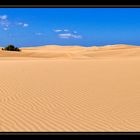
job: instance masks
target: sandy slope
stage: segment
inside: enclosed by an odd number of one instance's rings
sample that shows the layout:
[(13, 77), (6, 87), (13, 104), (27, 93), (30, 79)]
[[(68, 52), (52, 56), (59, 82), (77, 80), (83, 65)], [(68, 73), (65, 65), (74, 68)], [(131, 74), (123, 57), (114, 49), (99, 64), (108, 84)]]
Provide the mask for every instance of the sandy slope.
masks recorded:
[[(65, 48), (56, 46), (38, 48), (26, 48), (21, 52), (0, 52), (0, 131), (59, 131), (106, 131), (140, 131), (140, 53), (140, 49), (136, 47), (121, 45), (109, 46), (99, 48), (95, 47), (88, 48), (80, 47), (69, 47)], [(54, 57), (56, 53), (63, 54), (62, 57)], [(49, 52), (51, 57), (53, 53), (53, 59), (48, 59), (47, 55)]]
[(37, 47), (21, 48), (22, 51), (20, 52), (14, 52), (4, 51), (0, 50), (0, 57), (24, 57), (41, 58), (56, 59), (60, 58), (69, 59), (88, 59), (101, 58), (108, 57), (108, 58), (113, 56), (113, 58), (124, 57), (128, 57), (132, 56), (139, 57), (140, 51), (140, 47), (136, 46), (125, 45), (121, 44), (123, 45), (111, 45), (100, 47), (93, 46), (93, 47), (72, 46), (58, 46), (54, 45)]

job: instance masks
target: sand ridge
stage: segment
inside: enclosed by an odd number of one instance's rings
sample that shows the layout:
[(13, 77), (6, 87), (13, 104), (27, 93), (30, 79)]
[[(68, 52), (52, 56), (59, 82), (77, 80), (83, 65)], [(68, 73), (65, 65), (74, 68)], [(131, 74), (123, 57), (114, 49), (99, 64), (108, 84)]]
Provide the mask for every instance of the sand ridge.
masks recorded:
[(72, 58), (86, 59), (90, 59), (108, 57), (112, 58), (117, 57), (128, 57), (132, 56), (135, 57), (139, 57), (140, 55), (140, 47), (136, 46), (122, 44), (118, 45), (120, 44), (116, 45), (110, 45), (98, 47), (96, 46), (87, 47), (79, 46), (63, 46), (51, 45), (45, 46), (33, 47), (21, 48), (22, 51), (20, 52), (12, 52), (4, 51), (0, 50), (0, 56), (3, 57), (27, 57), (42, 58), (46, 58), (50, 59), (61, 58), (74, 59)]

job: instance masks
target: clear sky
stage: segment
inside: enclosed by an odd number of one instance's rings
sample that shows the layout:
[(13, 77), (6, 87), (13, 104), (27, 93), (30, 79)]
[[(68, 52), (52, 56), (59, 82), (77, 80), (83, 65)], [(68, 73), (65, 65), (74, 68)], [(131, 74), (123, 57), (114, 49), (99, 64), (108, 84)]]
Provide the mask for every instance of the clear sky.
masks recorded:
[(17, 47), (25, 47), (43, 45), (48, 45), (52, 44), (61, 45), (73, 45), (92, 46), (96, 45), (99, 46), (103, 45), (120, 44), (125, 44), (140, 45), (140, 8), (0, 8), (0, 46), (5, 46), (9, 44), (13, 44)]

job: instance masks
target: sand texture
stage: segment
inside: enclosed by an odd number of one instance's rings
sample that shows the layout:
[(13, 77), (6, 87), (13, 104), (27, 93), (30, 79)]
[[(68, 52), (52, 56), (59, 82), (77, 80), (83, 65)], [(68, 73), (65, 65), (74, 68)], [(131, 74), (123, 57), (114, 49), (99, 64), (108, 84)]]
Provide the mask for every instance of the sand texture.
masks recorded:
[(60, 46), (47, 46), (27, 48), (22, 48), (22, 52), (9, 52), (0, 50), (0, 132), (35, 132), (39, 131), (46, 132), (82, 132), (87, 131), (94, 132), (128, 131), (140, 131), (140, 46), (116, 45), (101, 47), (95, 47), (66, 46), (68, 47)]

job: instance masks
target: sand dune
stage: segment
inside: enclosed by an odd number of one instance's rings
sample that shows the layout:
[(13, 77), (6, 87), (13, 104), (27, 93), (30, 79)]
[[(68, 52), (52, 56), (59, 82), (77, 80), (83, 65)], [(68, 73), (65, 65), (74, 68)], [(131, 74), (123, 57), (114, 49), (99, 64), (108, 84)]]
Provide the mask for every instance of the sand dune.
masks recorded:
[(0, 131), (4, 132), (8, 131), (13, 132), (29, 131), (34, 132), (38, 131), (49, 132), (64, 132), (69, 131), (74, 132), (81, 131), (79, 132), (88, 131), (96, 132), (99, 131), (103, 132), (106, 131), (110, 132), (113, 131), (140, 131), (140, 108), (139, 110), (140, 102), (140, 48), (135, 46), (121, 45), (116, 45), (114, 46), (106, 46), (98, 48), (96, 46), (87, 48), (78, 46), (74, 47), (49, 46), (29, 48), (22, 48), (22, 52), (14, 52), (0, 51), (0, 120)]
[(111, 45), (99, 47), (95, 46), (90, 47), (76, 46), (60, 46), (54, 45), (35, 47), (21, 48), (22, 51), (20, 52), (12, 52), (4, 51), (0, 50), (0, 56), (3, 57), (24, 57), (41, 58), (49, 58), (53, 59), (64, 58), (71, 59), (75, 58), (82, 59), (89, 59), (109, 57), (111, 58), (122, 57), (128, 57), (132, 56), (135, 57), (139, 57), (140, 55), (140, 47), (136, 46), (120, 44), (121, 45)]

